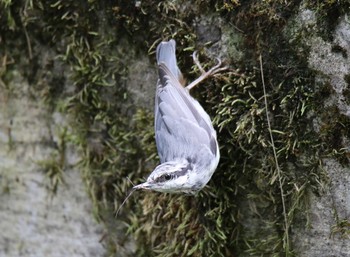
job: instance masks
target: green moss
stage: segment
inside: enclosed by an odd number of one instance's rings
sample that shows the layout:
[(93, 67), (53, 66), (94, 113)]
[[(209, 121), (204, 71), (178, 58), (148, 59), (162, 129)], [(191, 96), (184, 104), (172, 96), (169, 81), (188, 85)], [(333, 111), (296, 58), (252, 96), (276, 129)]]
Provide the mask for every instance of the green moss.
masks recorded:
[(346, 82), (348, 87), (350, 87), (350, 74), (346, 74), (344, 77), (345, 82)]
[[(344, 145), (344, 137), (350, 133), (350, 122), (347, 116), (341, 113), (338, 109), (339, 108), (331, 107), (325, 110), (325, 112), (320, 114), (320, 117), (322, 117), (322, 125), (320, 129), (320, 135), (322, 138), (323, 142), (329, 146), (331, 150), (330, 150), (329, 154), (337, 158), (339, 162), (345, 165), (349, 163), (348, 155), (348, 151), (346, 149)], [(328, 122), (333, 121), (330, 123)]]
[(333, 41), (333, 32), (335, 28), (339, 22), (339, 18), (348, 13), (350, 8), (350, 3), (346, 0), (334, 1), (336, 0), (327, 0), (325, 1), (307, 1), (305, 6), (314, 10), (317, 14), (317, 20), (318, 28), (320, 28), (319, 35), (326, 41)]
[(66, 162), (65, 158), (66, 152), (67, 129), (65, 127), (59, 134), (59, 141), (57, 146), (57, 150), (51, 153), (49, 157), (45, 160), (39, 161), (37, 163), (45, 174), (49, 180), (50, 184), (49, 189), (55, 195), (59, 186), (64, 183), (64, 171), (66, 166)]
[(338, 220), (337, 224), (333, 226), (332, 227), (331, 235), (334, 237), (334, 236), (338, 235), (343, 238), (348, 239), (349, 239), (350, 235), (350, 221), (346, 219), (342, 219), (344, 220)]
[(0, 9), (2, 12), (0, 19), (2, 26), (0, 26), (0, 29), (3, 30), (3, 29), (7, 30), (14, 30), (16, 26), (15, 21), (11, 13), (11, 11), (10, 9), (13, 4), (12, 0), (1, 0), (0, 3)]

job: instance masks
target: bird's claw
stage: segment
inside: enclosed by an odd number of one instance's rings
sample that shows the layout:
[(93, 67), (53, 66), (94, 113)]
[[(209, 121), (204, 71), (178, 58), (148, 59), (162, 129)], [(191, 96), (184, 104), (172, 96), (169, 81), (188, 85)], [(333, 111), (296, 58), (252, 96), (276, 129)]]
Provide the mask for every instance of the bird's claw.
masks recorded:
[(198, 51), (194, 51), (192, 56), (193, 58), (193, 60), (196, 65), (203, 75), (205, 72), (205, 71), (201, 65), (198, 59)]
[(197, 66), (200, 71), (201, 71), (202, 75), (194, 81), (187, 86), (186, 89), (190, 90), (195, 86), (204, 80), (208, 77), (228, 69), (228, 66), (222, 67), (221, 68), (222, 62), (220, 58), (216, 58), (216, 59), (218, 63), (208, 71), (205, 71), (198, 60), (197, 50), (193, 54), (193, 60), (194, 62)]

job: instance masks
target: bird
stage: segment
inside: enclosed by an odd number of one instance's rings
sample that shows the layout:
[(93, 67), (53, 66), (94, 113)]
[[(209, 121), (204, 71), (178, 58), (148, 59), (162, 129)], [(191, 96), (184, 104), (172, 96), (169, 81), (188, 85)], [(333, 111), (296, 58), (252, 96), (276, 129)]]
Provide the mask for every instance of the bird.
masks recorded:
[(161, 42), (157, 47), (156, 52), (156, 56), (158, 67), (158, 79), (155, 97), (155, 118), (154, 123), (156, 144), (159, 157), (160, 163), (148, 177), (145, 182), (134, 186), (132, 190), (141, 189), (156, 191), (166, 193), (175, 193), (196, 194), (209, 182), (218, 165), (220, 157), (219, 147), (217, 139), (217, 134), (212, 124), (210, 117), (197, 100), (190, 95), (190, 89), (210, 76), (227, 68), (220, 68), (222, 62), (218, 59), (219, 63), (206, 73), (198, 61), (197, 52), (193, 52), (193, 59), (197, 66), (202, 71), (202, 75), (186, 87), (182, 86), (183, 76), (177, 64), (176, 55), (176, 43), (174, 39)]

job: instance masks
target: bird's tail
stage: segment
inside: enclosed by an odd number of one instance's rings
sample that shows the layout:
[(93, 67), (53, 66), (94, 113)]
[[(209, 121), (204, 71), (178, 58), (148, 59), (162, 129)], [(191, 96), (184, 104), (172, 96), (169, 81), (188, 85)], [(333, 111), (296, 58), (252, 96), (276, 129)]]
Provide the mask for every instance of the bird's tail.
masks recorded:
[(170, 41), (166, 41), (162, 42), (158, 45), (156, 53), (157, 60), (158, 66), (162, 63), (169, 69), (174, 76), (176, 79), (177, 77), (180, 82), (184, 79), (177, 65), (175, 50), (176, 48), (176, 44), (175, 40), (171, 39)]

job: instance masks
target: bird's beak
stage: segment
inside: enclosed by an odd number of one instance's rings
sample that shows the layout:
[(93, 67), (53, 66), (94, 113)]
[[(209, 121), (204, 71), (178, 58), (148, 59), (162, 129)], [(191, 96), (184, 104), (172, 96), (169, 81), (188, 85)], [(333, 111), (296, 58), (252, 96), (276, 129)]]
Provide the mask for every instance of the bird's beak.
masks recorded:
[(133, 189), (149, 189), (151, 186), (148, 182), (144, 182), (144, 183), (134, 186)]

